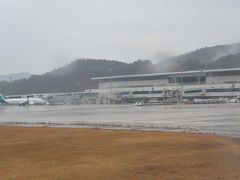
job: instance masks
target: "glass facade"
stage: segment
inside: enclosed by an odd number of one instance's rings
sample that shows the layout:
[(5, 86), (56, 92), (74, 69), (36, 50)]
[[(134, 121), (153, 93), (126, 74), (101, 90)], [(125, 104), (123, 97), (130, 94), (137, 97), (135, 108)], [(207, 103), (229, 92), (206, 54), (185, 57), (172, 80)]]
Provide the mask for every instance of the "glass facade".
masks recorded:
[(240, 88), (213, 88), (211, 89), (206, 89), (206, 92), (210, 93), (221, 92), (240, 92)]
[(202, 93), (203, 92), (202, 89), (198, 89), (194, 90), (188, 90), (184, 91), (185, 94), (196, 93)]

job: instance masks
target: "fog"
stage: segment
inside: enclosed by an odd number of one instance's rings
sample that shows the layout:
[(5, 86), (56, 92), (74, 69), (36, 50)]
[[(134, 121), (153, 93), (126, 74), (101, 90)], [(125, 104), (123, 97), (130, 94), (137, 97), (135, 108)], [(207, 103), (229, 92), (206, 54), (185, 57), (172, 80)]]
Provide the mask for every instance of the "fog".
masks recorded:
[(196, 0), (117, 0), (53, 0), (0, 0), (0, 61), (3, 67), (0, 74), (18, 72), (42, 73), (70, 62), (78, 58), (98, 58), (113, 59), (126, 62), (131, 62), (138, 59), (150, 59), (155, 62), (170, 56), (190, 51), (202, 47), (239, 42), (240, 25), (237, 20), (240, 15), (240, 1), (236, 0), (204, 0), (200, 1)]

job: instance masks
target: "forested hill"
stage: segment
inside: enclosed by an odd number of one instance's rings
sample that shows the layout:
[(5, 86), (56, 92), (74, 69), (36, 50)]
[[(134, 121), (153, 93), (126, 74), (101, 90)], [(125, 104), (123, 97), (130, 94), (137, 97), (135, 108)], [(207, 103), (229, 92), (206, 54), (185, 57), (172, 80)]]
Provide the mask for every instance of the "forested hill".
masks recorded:
[(207, 47), (199, 49), (196, 50), (182, 55), (170, 58), (160, 62), (157, 65), (158, 71), (164, 72), (169, 71), (180, 71), (189, 70), (200, 69), (221, 68), (236, 67), (240, 67), (240, 60), (239, 56), (240, 52), (240, 43), (234, 43), (236, 44), (224, 45), (220, 45), (211, 47)]
[(150, 73), (154, 71), (154, 65), (149, 61), (145, 60), (141, 60), (131, 63), (126, 63), (115, 61), (104, 60), (84, 59), (79, 59), (65, 66), (42, 75), (34, 75), (27, 79), (19, 80), (13, 82), (9, 82), (5, 81), (0, 82), (0, 92), (5, 95), (18, 94), (41, 93), (46, 93), (80, 91), (91, 88), (97, 88), (97, 83), (91, 80), (92, 77), (106, 76), (128, 74), (133, 74)]
[(81, 91), (91, 88), (97, 88), (97, 83), (91, 80), (92, 77), (109, 76), (129, 74), (138, 74), (158, 72), (163, 72), (206, 69), (229, 68), (240, 67), (240, 43), (237, 44), (225, 45), (203, 48), (178, 56), (160, 62), (154, 65), (149, 60), (141, 60), (131, 63), (125, 63), (116, 61), (89, 59), (79, 59), (65, 66), (41, 75), (34, 75), (29, 78), (10, 82), (4, 81), (0, 81), (0, 92), (7, 95), (14, 94), (39, 93)]
[(238, 54), (232, 54), (222, 57), (211, 63), (206, 64), (206, 68), (204, 69), (211, 69), (228, 68), (236, 68), (240, 67), (240, 53), (236, 53)]
[(0, 75), (0, 81), (13, 81), (22, 79), (27, 78), (29, 78), (32, 74), (25, 72), (23, 73), (16, 73), (4, 75)]

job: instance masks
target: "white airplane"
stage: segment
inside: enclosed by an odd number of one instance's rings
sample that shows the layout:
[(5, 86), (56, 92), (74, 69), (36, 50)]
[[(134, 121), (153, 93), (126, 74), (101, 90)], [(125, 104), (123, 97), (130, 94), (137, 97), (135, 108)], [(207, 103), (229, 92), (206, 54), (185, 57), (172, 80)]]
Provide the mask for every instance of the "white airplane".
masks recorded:
[(25, 98), (7, 98), (0, 94), (0, 103), (10, 105), (17, 105), (21, 106), (30, 105), (46, 105), (47, 103), (46, 101), (40, 98), (31, 98), (33, 97)]

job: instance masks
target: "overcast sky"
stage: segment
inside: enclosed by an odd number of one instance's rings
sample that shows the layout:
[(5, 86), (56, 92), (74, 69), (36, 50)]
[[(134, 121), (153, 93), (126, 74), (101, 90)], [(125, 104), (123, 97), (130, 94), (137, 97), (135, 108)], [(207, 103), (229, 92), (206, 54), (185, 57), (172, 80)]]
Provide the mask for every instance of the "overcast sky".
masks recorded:
[(138, 59), (148, 59), (157, 60), (169, 55), (184, 53), (201, 47), (240, 42), (240, 25), (239, 21), (240, 13), (240, 0), (0, 0), (0, 55), (1, 69), (0, 74), (18, 72), (42, 73), (66, 64), (78, 58), (98, 58), (113, 59), (127, 62), (131, 62)]

